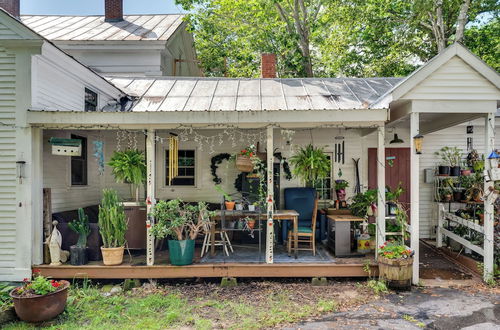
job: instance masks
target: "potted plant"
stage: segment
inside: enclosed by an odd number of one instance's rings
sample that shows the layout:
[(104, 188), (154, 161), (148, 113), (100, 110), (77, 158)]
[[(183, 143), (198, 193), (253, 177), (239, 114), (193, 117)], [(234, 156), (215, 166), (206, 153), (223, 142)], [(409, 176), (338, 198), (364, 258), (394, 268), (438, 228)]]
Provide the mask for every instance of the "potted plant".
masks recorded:
[(230, 195), (226, 192), (223, 189), (220, 185), (215, 185), (215, 190), (224, 196), (224, 202), (226, 211), (227, 210), (234, 210), (235, 206), (235, 203)]
[(251, 212), (255, 212), (256, 208), (256, 204), (255, 206), (256, 203), (251, 203), (253, 204), (248, 204), (248, 210)]
[(154, 207), (151, 215), (155, 218), (156, 222), (152, 229), (152, 235), (158, 238), (162, 238), (169, 237), (168, 244), (170, 260), (171, 264), (177, 266), (188, 265), (193, 262), (194, 253), (195, 239), (202, 228), (210, 222), (210, 217), (216, 214), (212, 211), (208, 211), (207, 204), (203, 202), (199, 202), (195, 205), (186, 204), (178, 199), (167, 201), (160, 201)]
[(127, 229), (127, 223), (123, 205), (120, 202), (117, 192), (111, 189), (104, 189), (102, 202), (99, 206), (98, 223), (99, 227), (99, 231), (103, 241), (103, 246), (100, 248), (103, 256), (103, 263), (106, 265), (118, 265), (122, 263), (123, 259), (124, 249), (126, 242), (125, 236)]
[(353, 215), (364, 218), (367, 216), (373, 216), (376, 209), (377, 195), (378, 190), (374, 189), (370, 189), (363, 193), (359, 193), (352, 197), (352, 201), (349, 207)]
[(107, 164), (112, 167), (112, 172), (117, 183), (126, 183), (130, 184), (131, 198), (138, 202), (139, 200), (139, 187), (145, 183), (146, 177), (146, 162), (144, 153), (136, 149), (131, 149), (123, 151), (115, 151), (111, 159)]
[(387, 281), (389, 286), (395, 288), (407, 288), (411, 286), (413, 259), (414, 252), (403, 244), (394, 242), (385, 242), (383, 245), (379, 246), (378, 254), (379, 276)]
[(301, 147), (290, 159), (290, 163), (292, 164), (293, 168), (292, 174), (301, 180), (308, 187), (313, 187), (314, 183), (329, 176), (331, 169), (331, 163), (324, 151), (324, 147), (314, 147), (311, 143), (305, 147)]
[(444, 202), (448, 202), (452, 200), (452, 189), (448, 187), (446, 187), (441, 189), (441, 200)]
[(88, 217), (84, 212), (82, 208), (78, 208), (78, 219), (73, 220), (72, 222), (68, 223), (68, 227), (72, 230), (79, 235), (78, 238), (77, 244), (70, 246), (70, 261), (71, 265), (82, 265), (87, 264), (88, 260), (87, 253), (87, 238), (90, 233), (90, 227)]
[(349, 183), (347, 181), (343, 180), (335, 180), (335, 188), (337, 199), (340, 201), (344, 201), (346, 196), (346, 189), (349, 185)]
[(70, 283), (64, 280), (58, 281), (48, 279), (40, 275), (39, 272), (35, 271), (33, 280), (25, 279), (23, 285), (14, 289), (10, 293), (10, 297), (13, 299), (15, 311), (20, 319), (27, 322), (43, 322), (51, 319), (62, 313), (66, 305), (68, 290)]
[(255, 162), (254, 158), (256, 155), (255, 148), (256, 147), (252, 145), (248, 147), (243, 149), (239, 152), (239, 153), (235, 155), (235, 162), (236, 166), (239, 171), (248, 173), (253, 171), (254, 167), (254, 162)]
[(455, 147), (451, 147), (445, 146), (435, 153), (435, 155), (439, 156), (443, 159), (443, 164), (439, 166), (438, 170), (438, 174), (443, 176), (447, 175), (456, 176), (460, 176), (461, 153), (462, 153), (461, 149)]

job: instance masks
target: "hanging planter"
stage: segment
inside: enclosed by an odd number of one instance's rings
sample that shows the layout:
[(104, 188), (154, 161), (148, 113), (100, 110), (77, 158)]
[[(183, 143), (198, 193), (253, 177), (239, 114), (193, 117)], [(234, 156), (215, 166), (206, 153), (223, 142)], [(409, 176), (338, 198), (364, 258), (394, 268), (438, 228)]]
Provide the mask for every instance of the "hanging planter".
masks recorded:
[(239, 171), (248, 173), (253, 171), (254, 167), (254, 166), (249, 156), (239, 155), (237, 155), (236, 158), (236, 167)]

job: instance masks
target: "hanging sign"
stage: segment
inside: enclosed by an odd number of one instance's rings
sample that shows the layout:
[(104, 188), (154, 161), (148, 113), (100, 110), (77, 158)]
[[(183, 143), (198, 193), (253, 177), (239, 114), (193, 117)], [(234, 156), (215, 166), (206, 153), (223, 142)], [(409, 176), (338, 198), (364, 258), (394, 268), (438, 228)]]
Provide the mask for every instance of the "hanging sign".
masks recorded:
[(60, 138), (50, 137), (49, 142), (52, 146), (52, 155), (71, 156), (81, 156), (82, 146), (81, 148), (82, 142), (80, 139), (72, 139)]

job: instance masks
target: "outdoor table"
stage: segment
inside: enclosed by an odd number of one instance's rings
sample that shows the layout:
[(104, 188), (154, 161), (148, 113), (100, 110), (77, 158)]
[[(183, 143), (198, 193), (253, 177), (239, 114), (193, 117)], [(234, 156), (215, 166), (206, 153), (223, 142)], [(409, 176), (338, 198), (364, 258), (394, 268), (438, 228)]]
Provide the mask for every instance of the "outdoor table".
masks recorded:
[(351, 254), (351, 246), (350, 223), (353, 222), (360, 222), (364, 221), (364, 218), (358, 217), (351, 215), (347, 215), (338, 214), (334, 215), (327, 215), (328, 219), (335, 222), (335, 257), (350, 256)]
[[(293, 227), (294, 251), (295, 249), (294, 256), (296, 260), (298, 257), (298, 221), (299, 213), (294, 210), (275, 210), (273, 213), (273, 220), (276, 220), (280, 221), (284, 220), (293, 221)], [(229, 211), (225, 210), (227, 217), (255, 217), (259, 221), (267, 221), (267, 215), (264, 213), (245, 211)], [(210, 226), (211, 230), (211, 248), (210, 255), (213, 256), (215, 255), (215, 226)], [(220, 220), (221, 215), (219, 210), (216, 215), (212, 219), (216, 220)]]

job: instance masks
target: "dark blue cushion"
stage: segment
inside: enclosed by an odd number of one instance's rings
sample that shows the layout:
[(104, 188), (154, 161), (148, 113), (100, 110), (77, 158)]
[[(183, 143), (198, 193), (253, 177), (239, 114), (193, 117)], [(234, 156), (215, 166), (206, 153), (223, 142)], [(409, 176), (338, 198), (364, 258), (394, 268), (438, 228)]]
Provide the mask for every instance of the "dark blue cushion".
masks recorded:
[(299, 222), (305, 220), (311, 222), (315, 199), (316, 199), (316, 189), (312, 188), (284, 188), (285, 208), (287, 210), (296, 210), (299, 214)]

